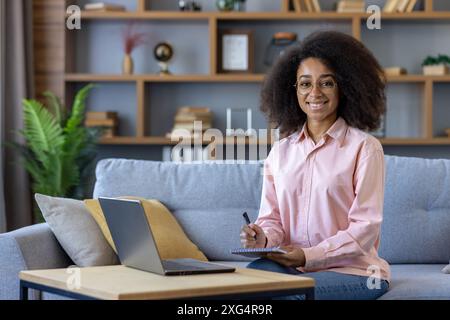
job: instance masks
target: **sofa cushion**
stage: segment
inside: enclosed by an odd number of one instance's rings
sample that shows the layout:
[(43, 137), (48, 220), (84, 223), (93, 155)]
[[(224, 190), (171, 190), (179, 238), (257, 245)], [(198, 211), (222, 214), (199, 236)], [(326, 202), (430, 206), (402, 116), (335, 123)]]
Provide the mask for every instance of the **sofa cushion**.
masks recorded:
[(391, 265), (391, 271), (392, 273), (390, 287), (387, 293), (380, 298), (382, 300), (414, 300), (418, 299), (423, 300), (430, 299), (437, 300), (441, 299), (448, 300), (450, 299), (450, 275), (442, 273), (441, 269), (445, 266), (440, 264), (400, 264), (398, 265)]
[[(214, 210), (186, 210), (180, 209), (173, 212), (177, 219), (182, 224), (185, 231), (193, 242), (197, 244), (202, 251), (211, 260), (251, 261), (252, 259), (237, 255), (230, 254), (231, 249), (241, 247), (239, 234), (243, 224), (242, 213), (241, 209), (235, 208), (218, 208)], [(257, 213), (255, 208), (244, 208), (243, 211), (252, 212), (252, 216), (255, 221)], [(204, 231), (199, 233), (199, 229)]]
[(111, 197), (118, 197), (126, 194), (151, 199), (158, 199), (171, 211), (182, 226), (187, 235), (210, 260), (248, 260), (244, 257), (230, 254), (230, 249), (240, 247), (239, 233), (243, 223), (242, 212), (247, 211), (252, 220), (256, 219), (260, 201), (262, 184), (261, 163), (257, 162), (241, 164), (230, 164), (225, 162), (203, 163), (179, 163), (118, 159), (105, 159), (98, 163), (96, 169), (96, 182), (94, 190), (94, 199), (100, 196)]
[[(133, 199), (140, 200), (143, 206), (148, 223), (151, 227), (152, 233), (156, 243), (161, 258), (165, 260), (169, 259), (188, 258), (197, 259), (203, 261), (208, 261), (205, 256), (192, 241), (188, 238), (179, 224), (171, 213), (162, 203), (156, 200), (150, 200), (134, 197), (120, 197), (127, 199)], [(117, 251), (114, 243), (103, 212), (98, 200), (94, 199), (84, 200), (87, 207), (102, 231), (108, 242), (117, 253)], [(133, 230), (128, 231), (133, 233)]]
[(54, 197), (36, 194), (35, 197), (45, 219), (57, 239), (65, 251), (75, 264), (82, 267), (118, 264), (118, 258), (103, 236), (101, 231), (87, 209), (82, 201), (78, 200)]
[(438, 160), (390, 156), (386, 156), (386, 179), (384, 213), (384, 220), (382, 224), (381, 241), (379, 255), (391, 263), (448, 263), (450, 255), (450, 160), (436, 159)]

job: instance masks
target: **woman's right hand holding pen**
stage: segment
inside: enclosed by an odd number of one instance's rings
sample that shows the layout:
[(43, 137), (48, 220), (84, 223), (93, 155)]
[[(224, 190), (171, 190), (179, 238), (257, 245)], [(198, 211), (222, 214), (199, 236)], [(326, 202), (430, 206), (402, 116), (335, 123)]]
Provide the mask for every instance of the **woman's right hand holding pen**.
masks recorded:
[(252, 224), (245, 225), (242, 227), (240, 235), (241, 243), (242, 247), (247, 248), (264, 248), (266, 244), (266, 237), (264, 232), (262, 228), (255, 224), (251, 223)]

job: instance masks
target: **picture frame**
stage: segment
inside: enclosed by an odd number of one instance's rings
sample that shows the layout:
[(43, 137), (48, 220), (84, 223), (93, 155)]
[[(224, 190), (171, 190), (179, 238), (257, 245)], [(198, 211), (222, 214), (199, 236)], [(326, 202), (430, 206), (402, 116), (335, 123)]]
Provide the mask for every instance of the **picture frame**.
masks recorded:
[(253, 73), (254, 66), (253, 55), (254, 46), (253, 33), (251, 30), (224, 29), (219, 31), (218, 52), (218, 73)]

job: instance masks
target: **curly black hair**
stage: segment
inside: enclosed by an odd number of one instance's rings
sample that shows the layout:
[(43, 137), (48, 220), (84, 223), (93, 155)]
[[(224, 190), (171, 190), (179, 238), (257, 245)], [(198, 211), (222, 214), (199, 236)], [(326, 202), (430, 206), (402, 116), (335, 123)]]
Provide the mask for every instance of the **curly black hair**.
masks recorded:
[(279, 129), (282, 136), (288, 135), (300, 129), (306, 121), (306, 115), (301, 109), (298, 102), (296, 91), (293, 86), (296, 81), (298, 68), (303, 60), (309, 58), (317, 58), (335, 73), (337, 83), (339, 90), (339, 100), (337, 114), (345, 120), (349, 126), (369, 131), (377, 129), (380, 124), (381, 117), (385, 111), (386, 100), (385, 93), (385, 87), (386, 81), (383, 69), (373, 55), (362, 43), (351, 36), (340, 32), (332, 31), (318, 31), (305, 38), (301, 44), (287, 51), (281, 56), (268, 74), (264, 81), (261, 93), (261, 110), (275, 127)]

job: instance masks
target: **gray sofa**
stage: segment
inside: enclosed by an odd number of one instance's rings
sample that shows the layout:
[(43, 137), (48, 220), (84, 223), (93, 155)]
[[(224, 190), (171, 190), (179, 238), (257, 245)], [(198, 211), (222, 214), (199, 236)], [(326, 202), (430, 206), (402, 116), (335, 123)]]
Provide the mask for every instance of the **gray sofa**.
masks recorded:
[[(93, 197), (104, 196), (111, 197), (129, 195), (158, 199), (164, 203), (176, 217), (192, 241), (212, 260), (244, 267), (249, 260), (230, 254), (228, 249), (239, 247), (239, 231), (243, 223), (241, 213), (247, 210), (252, 220), (257, 217), (262, 185), (261, 162), (238, 164), (220, 163), (184, 164), (118, 159), (107, 159), (99, 162), (96, 169), (96, 182)], [(389, 291), (380, 299), (450, 299), (450, 275), (440, 272), (449, 261), (450, 255), (450, 160), (433, 160), (386, 156), (386, 189), (380, 253), (392, 266), (392, 281)], [(39, 224), (0, 235), (0, 299), (15, 299), (19, 297), (18, 272), (25, 269), (41, 269), (66, 267), (72, 263), (58, 243), (47, 224)], [(46, 294), (45, 298), (56, 298)]]

